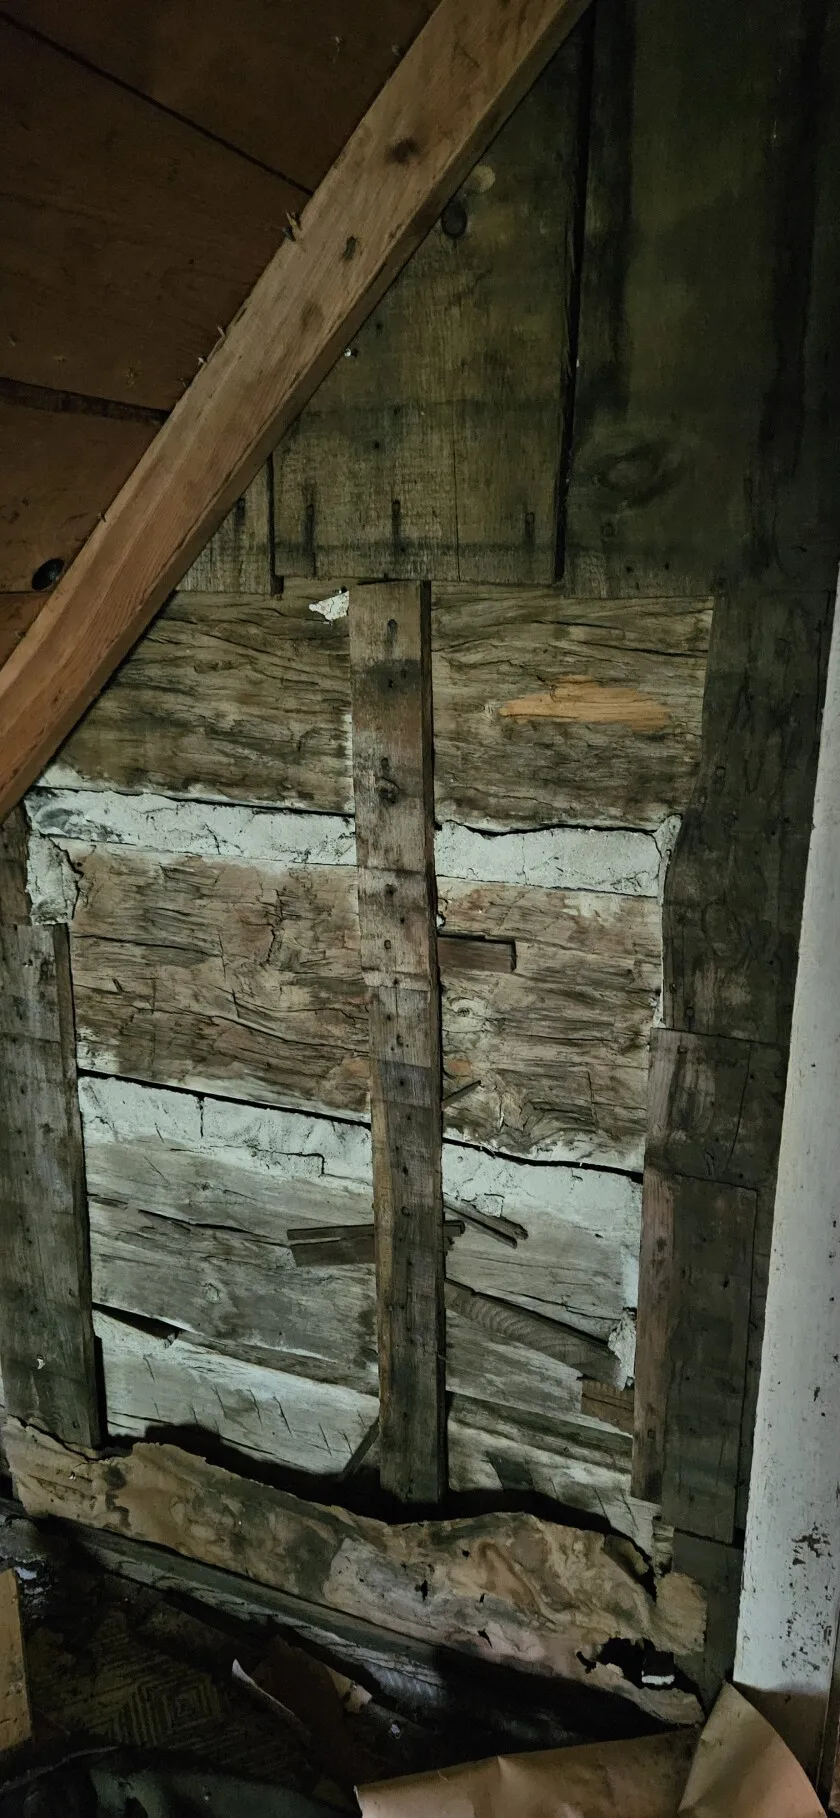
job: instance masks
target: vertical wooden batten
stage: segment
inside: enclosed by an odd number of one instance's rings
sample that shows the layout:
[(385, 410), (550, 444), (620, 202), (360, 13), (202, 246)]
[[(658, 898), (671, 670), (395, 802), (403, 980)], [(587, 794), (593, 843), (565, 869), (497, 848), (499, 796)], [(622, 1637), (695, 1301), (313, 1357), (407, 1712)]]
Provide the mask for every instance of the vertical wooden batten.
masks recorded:
[(441, 1087), (440, 998), (436, 947), (430, 630), (431, 590), (428, 583), (389, 583), (353, 588), (349, 616), (353, 714), (353, 754), (362, 967), (369, 993), (371, 1086), (380, 1389), (380, 1438), (382, 1485), (405, 1503), (438, 1502), (446, 1489), (444, 1256), (441, 1169)]
[(19, 809), (0, 833), (0, 1223), (0, 1360), (7, 1413), (37, 1425), (69, 1443), (97, 1445), (100, 1435), (91, 1299), (87, 1206), (81, 1126), (76, 1081), (75, 1036), (67, 927), (31, 925), (26, 887), (26, 826)]

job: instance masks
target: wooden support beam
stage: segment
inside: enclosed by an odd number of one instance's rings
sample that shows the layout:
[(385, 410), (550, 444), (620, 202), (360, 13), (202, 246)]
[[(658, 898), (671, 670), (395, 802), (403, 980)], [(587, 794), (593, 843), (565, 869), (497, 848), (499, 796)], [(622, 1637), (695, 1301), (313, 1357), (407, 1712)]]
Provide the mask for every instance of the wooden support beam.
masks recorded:
[(657, 1578), (655, 1592), (634, 1568), (632, 1542), (616, 1547), (613, 1536), (524, 1514), (496, 1513), (456, 1519), (388, 1524), (242, 1478), (171, 1446), (140, 1443), (126, 1454), (99, 1458), (11, 1421), (5, 1435), (16, 1491), (30, 1516), (56, 1516), (172, 1550), (160, 1560), (165, 1570), (178, 1554), (255, 1582), (313, 1606), (437, 1648), (453, 1647), (475, 1658), (618, 1693), (665, 1723), (698, 1722), (699, 1702), (679, 1686), (637, 1686), (600, 1654), (620, 1640), (680, 1657), (700, 1650), (705, 1623), (705, 1601), (691, 1579), (670, 1571)]
[(84, 1161), (76, 1079), (75, 1039), (67, 927), (29, 925), (25, 875), (25, 824), (21, 813), (7, 823), (0, 851), (0, 1044), (0, 1360), (7, 1411), (73, 1443), (96, 1444), (99, 1436)]
[(374, 1204), (379, 1355), (381, 1476), (384, 1486), (405, 1503), (435, 1503), (446, 1491), (444, 1249), (441, 1167), (442, 1087), (439, 980), (436, 948), (431, 670), (431, 590), (428, 583), (385, 583), (352, 590), (349, 617), (353, 715), (353, 752), (361, 956), (369, 996)]
[(0, 673), (0, 816), (15, 802), (35, 778), (189, 566), (420, 241), (458, 184), (586, 8), (584, 0), (442, 0), (264, 272), (243, 308), (124, 486), (114, 504)]

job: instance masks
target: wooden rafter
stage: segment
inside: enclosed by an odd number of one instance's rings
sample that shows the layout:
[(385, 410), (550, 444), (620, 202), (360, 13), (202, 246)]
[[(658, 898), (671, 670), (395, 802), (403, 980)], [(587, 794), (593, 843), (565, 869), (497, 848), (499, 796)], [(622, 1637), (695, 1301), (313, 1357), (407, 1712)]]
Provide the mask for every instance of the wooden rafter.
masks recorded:
[(0, 674), (0, 818), (31, 784), (148, 623), (434, 221), (441, 207), (585, 9), (586, 0), (442, 0), (271, 261), (235, 321), (149, 448), (108, 512)]

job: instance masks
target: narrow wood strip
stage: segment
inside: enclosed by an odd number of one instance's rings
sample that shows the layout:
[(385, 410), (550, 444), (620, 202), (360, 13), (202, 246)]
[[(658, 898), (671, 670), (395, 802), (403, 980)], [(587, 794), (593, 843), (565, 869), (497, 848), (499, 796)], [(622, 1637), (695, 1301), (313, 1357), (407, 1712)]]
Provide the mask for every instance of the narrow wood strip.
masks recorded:
[(15, 809), (0, 830), (0, 1258), (0, 1369), (7, 1412), (41, 1424), (70, 1443), (96, 1444), (100, 1434), (92, 1320), (88, 1223), (82, 1135), (76, 1076), (76, 1048), (67, 926), (30, 927), (26, 882), (27, 830), (22, 809)]
[(353, 708), (353, 754), (362, 970), (369, 987), (373, 1172), (381, 1420), (381, 1473), (383, 1485), (405, 1502), (435, 1503), (446, 1490), (444, 1257), (441, 1152), (442, 1143), (440, 993), (436, 954), (430, 643), (431, 591), (428, 584), (396, 583), (353, 589), (350, 607), (350, 644)]
[(634, 1495), (655, 1502), (660, 1502), (663, 1478), (668, 1375), (668, 1356), (674, 1312), (673, 1259), (673, 1188), (668, 1178), (653, 1166), (645, 1169), (643, 1189), (634, 1396), (634, 1447), (631, 1486)]
[(114, 505), (3, 670), (0, 680), (0, 815), (10, 807), (36, 777), (217, 527), (421, 239), (442, 206), (586, 8), (583, 0), (480, 0), (442, 0), (262, 275), (247, 302), (123, 488)]

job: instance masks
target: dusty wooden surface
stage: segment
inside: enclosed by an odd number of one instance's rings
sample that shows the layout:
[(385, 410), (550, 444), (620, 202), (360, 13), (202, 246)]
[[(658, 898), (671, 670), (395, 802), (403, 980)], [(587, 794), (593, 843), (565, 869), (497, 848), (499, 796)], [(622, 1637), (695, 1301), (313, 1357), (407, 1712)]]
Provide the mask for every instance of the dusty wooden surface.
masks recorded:
[(25, 872), (25, 824), (17, 813), (5, 823), (0, 854), (0, 1208), (3, 1266), (0, 1276), (0, 1363), (6, 1409), (71, 1441), (98, 1443), (99, 1413), (91, 1317), (89, 1248), (83, 1148), (76, 1080), (76, 1053), (67, 927), (34, 927), (29, 924)]
[(16, 1748), (30, 1738), (31, 1724), (16, 1575), (12, 1568), (0, 1572), (0, 1753)]
[(558, 509), (573, 369), (569, 332), (578, 278), (575, 254), (587, 81), (587, 25), (581, 27), (557, 55), (451, 200), (417, 252), (274, 453), (276, 565), (281, 574), (324, 577), (336, 574), (544, 583), (554, 579)]
[(574, 446), (567, 508), (564, 583), (574, 594), (720, 590), (753, 579), (772, 589), (799, 584), (833, 585), (837, 565), (836, 498), (831, 493), (832, 435), (827, 434), (826, 385), (836, 401), (838, 373), (831, 326), (837, 274), (831, 221), (836, 210), (838, 152), (836, 128), (837, 20), (827, 7), (805, 0), (730, 11), (722, 0), (688, 16), (659, 0), (641, 7), (625, 1), (597, 15), (580, 316)]
[[(490, 827), (539, 827), (566, 820), (579, 824), (651, 827), (686, 806), (697, 772), (711, 601), (569, 601), (553, 590), (482, 588), (456, 582), (433, 587), (432, 637), (438, 819)], [(345, 583), (287, 581), (281, 598), (176, 594), (62, 750), (60, 762), (87, 781), (343, 812), (353, 809), (349, 728), (350, 690)], [(218, 556), (204, 554), (191, 574), (206, 573), (206, 560), (218, 571)]]
[[(197, 557), (181, 581), (181, 591), (213, 594), (270, 596), (275, 592), (270, 492), (272, 473), (270, 460), (260, 471)], [(249, 662), (243, 649), (252, 688), (257, 680), (252, 658)]]
[(667, 1653), (687, 1652), (701, 1644), (705, 1617), (703, 1600), (690, 1580), (672, 1572), (659, 1579), (655, 1600), (636, 1573), (633, 1551), (618, 1555), (601, 1534), (539, 1521), (533, 1516), (496, 1516), (392, 1527), (251, 1483), (169, 1446), (137, 1446), (127, 1457), (100, 1461), (10, 1421), (5, 1435), (17, 1491), (30, 1514), (55, 1514), (165, 1546), (350, 1615), (358, 1615), (404, 1635), (428, 1639), (570, 1679), (611, 1686), (650, 1711), (677, 1722), (697, 1720), (697, 1701), (685, 1692), (633, 1687), (616, 1669), (597, 1664), (600, 1652), (610, 1639), (647, 1640)]
[(361, 969), (368, 992), (372, 1174), (377, 1294), (380, 1471), (383, 1486), (404, 1503), (437, 1505), (446, 1491), (444, 1249), (441, 1161), (442, 1109), (440, 994), (435, 923), (433, 760), (431, 649), (431, 591), (428, 583), (391, 583), (352, 590), (349, 617), (353, 712), (353, 758)]
[[(355, 877), (350, 866), (269, 868), (105, 847), (72, 850), (81, 885), (72, 927), (74, 987), (81, 1060), (87, 1069), (276, 1104), (365, 1112), (369, 1093), (367, 1012), (360, 963)], [(444, 980), (442, 1015), (446, 1128), (520, 1153), (633, 1167), (642, 1159), (648, 1036), (659, 976), (659, 908), (652, 898), (459, 882), (439, 879), (439, 898), (447, 932), (514, 941), (518, 963), (514, 973), (452, 972)]]
[[(574, 26), (587, 0), (523, 0), (515, 19), (497, 1), (442, 0), (304, 211), (305, 223), (282, 242), (246, 302), (133, 473), (105, 523), (100, 525), (0, 673), (3, 736), (0, 742), (0, 811), (6, 812), (31, 784), (199, 553), (422, 238), (430, 221)], [(434, 122), (428, 111), (428, 95), (435, 98)]]

